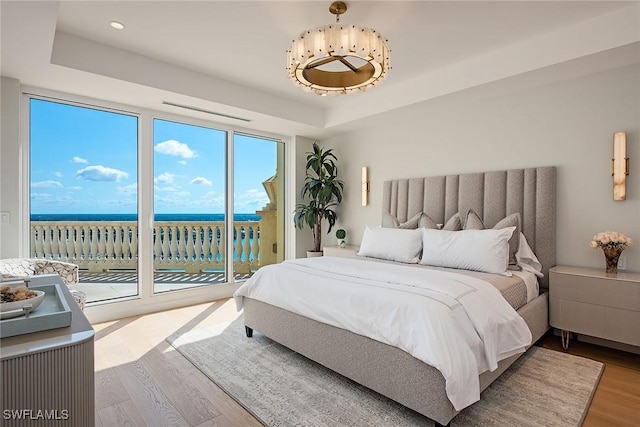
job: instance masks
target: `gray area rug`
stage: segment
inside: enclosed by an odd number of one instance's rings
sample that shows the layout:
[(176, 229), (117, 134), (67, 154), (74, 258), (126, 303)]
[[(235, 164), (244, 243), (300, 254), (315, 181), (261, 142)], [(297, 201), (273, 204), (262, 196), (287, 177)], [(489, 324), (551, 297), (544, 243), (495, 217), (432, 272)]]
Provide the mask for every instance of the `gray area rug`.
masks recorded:
[[(433, 426), (433, 422), (425, 417), (350, 380), (274, 342), (256, 331), (252, 339), (246, 338), (242, 318), (231, 323), (171, 336), (167, 340), (200, 370), (264, 424), (271, 427), (284, 426)], [(603, 369), (603, 363), (538, 347), (533, 347), (482, 393), (480, 402), (465, 409), (452, 420), (451, 426), (578, 426), (582, 424)]]

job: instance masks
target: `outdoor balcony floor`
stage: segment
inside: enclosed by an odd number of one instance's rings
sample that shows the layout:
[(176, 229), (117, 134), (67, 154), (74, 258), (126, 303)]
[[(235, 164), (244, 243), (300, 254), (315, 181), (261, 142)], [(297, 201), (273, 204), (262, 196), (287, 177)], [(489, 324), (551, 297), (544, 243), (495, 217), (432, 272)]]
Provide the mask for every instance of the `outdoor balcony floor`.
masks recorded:
[[(82, 270), (79, 273), (80, 282), (73, 287), (87, 294), (87, 302), (93, 302), (137, 295), (137, 271), (131, 271), (91, 272)], [(226, 280), (223, 272), (186, 273), (180, 272), (159, 271), (154, 273), (155, 293), (207, 285), (225, 284)], [(235, 280), (244, 280), (250, 277), (250, 274), (237, 274)]]

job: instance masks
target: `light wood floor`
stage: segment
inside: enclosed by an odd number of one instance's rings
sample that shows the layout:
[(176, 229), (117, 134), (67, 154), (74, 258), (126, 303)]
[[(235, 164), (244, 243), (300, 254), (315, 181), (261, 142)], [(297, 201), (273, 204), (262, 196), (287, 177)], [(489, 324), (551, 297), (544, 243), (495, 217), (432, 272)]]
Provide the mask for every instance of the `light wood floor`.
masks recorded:
[[(584, 423), (583, 427), (611, 426), (624, 427), (640, 427), (640, 355), (612, 349), (587, 343), (571, 340), (568, 353), (600, 361), (605, 364), (605, 368)], [(549, 333), (537, 343), (543, 347), (563, 352), (560, 337)]]
[[(95, 355), (96, 387), (96, 427), (139, 426), (161, 427), (168, 426), (186, 426), (196, 427), (262, 426), (257, 421), (165, 341), (166, 337), (177, 331), (183, 332), (230, 321), (238, 317), (233, 300), (223, 300), (215, 302), (93, 325), (96, 331)], [(588, 413), (584, 426), (640, 426), (640, 356), (583, 343), (572, 342), (569, 352), (601, 361), (607, 365)], [(560, 338), (549, 334), (540, 341), (541, 346), (561, 351)]]

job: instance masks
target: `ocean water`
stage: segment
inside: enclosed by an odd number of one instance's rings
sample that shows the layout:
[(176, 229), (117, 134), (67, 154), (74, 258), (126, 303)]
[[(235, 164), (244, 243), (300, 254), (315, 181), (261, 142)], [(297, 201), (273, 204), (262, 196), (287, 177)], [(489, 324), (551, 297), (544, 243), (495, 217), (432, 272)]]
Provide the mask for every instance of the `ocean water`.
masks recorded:
[[(75, 213), (73, 214), (31, 214), (30, 221), (137, 221), (137, 214), (89, 214)], [(154, 221), (204, 221), (219, 222), (224, 221), (225, 215), (220, 213), (212, 214), (158, 214), (154, 215)], [(240, 213), (234, 215), (234, 221), (259, 221), (261, 217), (255, 214)]]

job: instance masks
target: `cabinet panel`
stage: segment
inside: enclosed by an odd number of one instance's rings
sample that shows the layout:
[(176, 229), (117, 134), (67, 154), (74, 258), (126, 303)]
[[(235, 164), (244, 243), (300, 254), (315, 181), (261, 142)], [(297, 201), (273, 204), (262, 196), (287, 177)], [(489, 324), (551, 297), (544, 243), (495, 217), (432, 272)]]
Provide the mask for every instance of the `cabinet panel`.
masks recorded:
[(550, 296), (573, 301), (595, 304), (636, 311), (640, 311), (640, 283), (613, 279), (581, 276), (566, 274), (560, 274), (552, 272), (549, 279), (554, 283), (550, 288)]
[(550, 297), (550, 322), (551, 326), (561, 329), (582, 334), (637, 346), (640, 346), (640, 312), (589, 304)]
[(72, 311), (72, 321), (70, 326), (0, 339), (0, 346), (2, 350), (0, 354), (0, 404), (3, 410), (0, 426), (29, 426), (90, 427), (95, 425), (94, 357), (94, 330), (58, 275), (44, 275), (31, 277), (31, 284), (36, 285), (41, 284), (58, 283)]
[(13, 426), (39, 426), (86, 427), (94, 425), (95, 420), (94, 399), (94, 349), (93, 340), (75, 345), (65, 346), (47, 351), (31, 354), (2, 361), (2, 391), (3, 425), (8, 427)]

